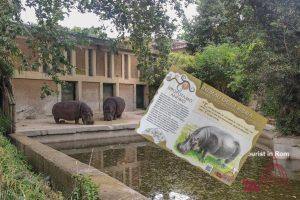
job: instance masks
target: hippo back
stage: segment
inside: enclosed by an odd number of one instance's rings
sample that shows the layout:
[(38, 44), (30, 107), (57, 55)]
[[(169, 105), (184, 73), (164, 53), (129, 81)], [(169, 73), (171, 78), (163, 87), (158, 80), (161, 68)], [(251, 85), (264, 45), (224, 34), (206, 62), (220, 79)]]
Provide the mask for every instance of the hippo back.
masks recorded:
[(59, 102), (54, 105), (52, 109), (52, 113), (55, 118), (58, 118), (68, 120), (74, 120), (78, 118), (80, 118), (80, 102), (78, 101), (67, 101), (65, 102)]

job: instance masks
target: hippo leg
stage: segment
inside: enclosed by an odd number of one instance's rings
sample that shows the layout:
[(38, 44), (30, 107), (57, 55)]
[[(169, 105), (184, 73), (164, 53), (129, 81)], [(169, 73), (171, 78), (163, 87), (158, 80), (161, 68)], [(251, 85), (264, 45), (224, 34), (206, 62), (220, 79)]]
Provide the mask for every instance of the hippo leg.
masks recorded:
[(234, 160), (239, 153), (240, 151), (240, 147), (239, 143), (235, 141), (236, 142), (234, 142), (236, 147), (235, 152), (228, 158), (224, 160), (225, 164), (227, 164)]
[(58, 124), (60, 123), (59, 120), (59, 119), (60, 118), (54, 117), (54, 119), (57, 125)]
[(117, 116), (115, 112), (113, 119), (116, 120)]
[(76, 118), (75, 120), (75, 124), (79, 124), (79, 118)]

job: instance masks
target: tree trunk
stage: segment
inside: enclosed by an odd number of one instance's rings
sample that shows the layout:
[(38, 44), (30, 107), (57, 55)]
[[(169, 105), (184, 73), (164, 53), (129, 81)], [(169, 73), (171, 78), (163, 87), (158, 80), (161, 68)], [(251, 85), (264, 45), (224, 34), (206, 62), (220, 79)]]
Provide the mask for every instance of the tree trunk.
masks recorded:
[(2, 100), (1, 104), (3, 107), (3, 114), (9, 119), (11, 124), (9, 129), (7, 134), (14, 133), (16, 129), (15, 124), (15, 102), (12, 85), (11, 80), (10, 78), (5, 77), (1, 77), (1, 84), (0, 86), (2, 94)]

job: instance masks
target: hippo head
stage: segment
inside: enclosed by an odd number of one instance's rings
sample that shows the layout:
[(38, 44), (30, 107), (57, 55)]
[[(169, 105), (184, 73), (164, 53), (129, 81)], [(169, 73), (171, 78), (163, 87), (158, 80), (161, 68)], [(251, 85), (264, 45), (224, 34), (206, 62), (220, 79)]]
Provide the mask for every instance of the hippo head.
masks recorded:
[(84, 124), (89, 125), (95, 124), (94, 123), (93, 116), (93, 112), (89, 106), (85, 105), (83, 105), (81, 109), (82, 120)]
[(104, 113), (103, 113), (104, 115), (104, 120), (107, 121), (111, 121), (115, 118), (114, 117), (116, 110), (116, 105), (113, 103), (109, 103), (104, 106), (104, 111), (103, 109)]
[(179, 143), (177, 146), (177, 148), (179, 151), (180, 152), (183, 154), (185, 154), (189, 152), (189, 151), (194, 149), (197, 145), (199, 141), (198, 142), (197, 138), (193, 137), (193, 135), (190, 135), (183, 143)]
[(109, 106), (104, 110), (104, 120), (107, 121), (112, 121), (114, 118), (115, 109), (113, 107)]

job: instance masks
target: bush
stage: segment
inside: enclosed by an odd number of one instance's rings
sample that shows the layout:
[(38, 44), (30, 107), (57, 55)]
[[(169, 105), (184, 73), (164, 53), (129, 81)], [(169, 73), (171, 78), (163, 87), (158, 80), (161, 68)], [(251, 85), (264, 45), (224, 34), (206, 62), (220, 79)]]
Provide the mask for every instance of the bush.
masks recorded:
[(98, 187), (91, 181), (90, 177), (81, 175), (77, 175), (73, 177), (75, 180), (75, 187), (73, 192), (72, 193), (72, 200), (98, 200), (100, 199), (98, 191)]
[(1, 123), (0, 129), (0, 133), (6, 133), (9, 129), (11, 125), (11, 121), (6, 117), (3, 115), (1, 109), (0, 111), (0, 125)]
[(240, 80), (242, 76), (242, 72), (241, 57), (243, 56), (241, 48), (226, 43), (217, 46), (215, 45), (210, 45), (205, 48), (202, 52), (197, 52), (195, 56), (191, 56), (183, 54), (174, 54), (170, 56), (171, 63), (175, 65), (180, 67), (206, 83), (209, 84), (222, 92), (237, 100), (245, 103), (249, 100), (250, 96), (249, 89), (244, 87), (238, 80)]

